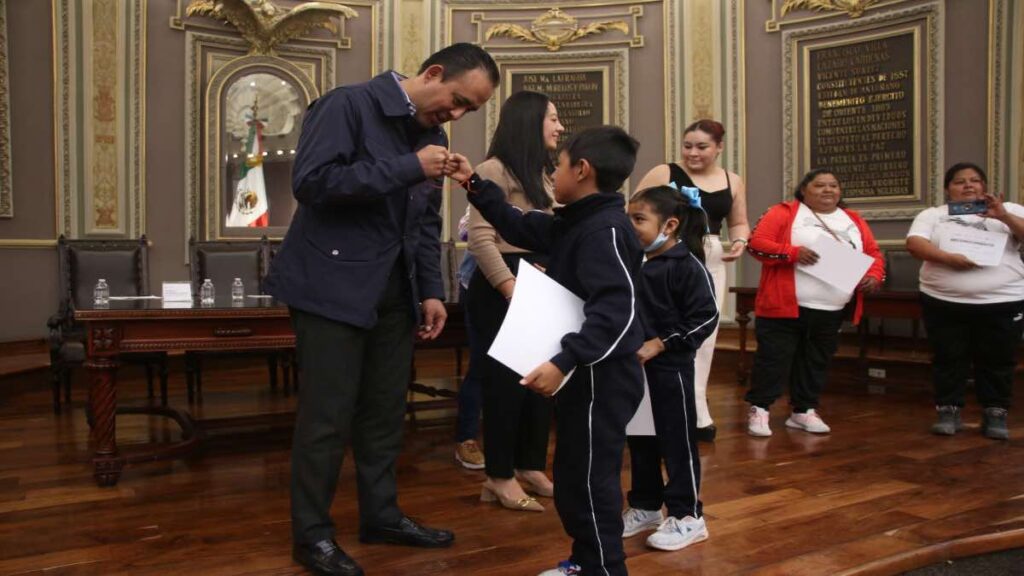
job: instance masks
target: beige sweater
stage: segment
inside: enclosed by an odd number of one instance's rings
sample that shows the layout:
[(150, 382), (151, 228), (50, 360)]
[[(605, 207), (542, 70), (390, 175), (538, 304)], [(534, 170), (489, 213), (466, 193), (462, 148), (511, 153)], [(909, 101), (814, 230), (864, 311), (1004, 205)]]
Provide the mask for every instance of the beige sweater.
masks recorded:
[[(485, 220), (476, 208), (472, 207), (470, 211), (469, 226), (469, 243), (468, 248), (477, 262), (479, 269), (494, 288), (515, 277), (500, 255), (510, 253), (521, 253), (526, 251), (504, 241), (497, 233), (493, 226)], [(525, 211), (537, 209), (529, 202), (519, 182), (504, 166), (498, 158), (491, 158), (476, 166), (476, 173), (483, 179), (491, 180), (504, 190), (509, 203)], [(544, 183), (546, 192), (553, 197), (553, 181), (545, 174)]]

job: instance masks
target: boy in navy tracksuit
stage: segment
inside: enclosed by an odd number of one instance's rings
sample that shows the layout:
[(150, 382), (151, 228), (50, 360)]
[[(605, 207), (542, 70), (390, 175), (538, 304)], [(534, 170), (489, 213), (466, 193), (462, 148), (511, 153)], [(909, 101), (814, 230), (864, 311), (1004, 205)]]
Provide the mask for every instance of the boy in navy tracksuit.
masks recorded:
[[(632, 485), (628, 497), (629, 506), (623, 514), (624, 537), (629, 537), (651, 528), (658, 530), (647, 538), (647, 545), (662, 550), (677, 550), (708, 538), (700, 497), (701, 467), (696, 435), (696, 407), (694, 399), (694, 360), (696, 351), (717, 326), (720, 317), (711, 276), (704, 264), (705, 217), (696, 191), (689, 195), (671, 186), (658, 186), (638, 191), (629, 202), (629, 215), (647, 257), (643, 267), (643, 286), (641, 308), (647, 338), (639, 353), (647, 378), (656, 436), (629, 436), (628, 441), (630, 449)], [(663, 482), (661, 468), (663, 458), (668, 476), (667, 484)], [(668, 509), (668, 519), (661, 516), (662, 505)]]
[(620, 476), (626, 426), (643, 396), (641, 365), (636, 354), (644, 340), (636, 299), (643, 252), (624, 210), (624, 198), (616, 191), (633, 170), (638, 143), (619, 127), (603, 126), (579, 132), (562, 146), (554, 179), (556, 201), (564, 205), (553, 216), (538, 211), (523, 213), (507, 203), (503, 191), (491, 182), (479, 180), (464, 157), (456, 155), (461, 167), (453, 176), (469, 190), (469, 200), (509, 243), (531, 251), (551, 254), (547, 274), (585, 301), (585, 321), (579, 332), (567, 334), (562, 340), (562, 351), (524, 377), (522, 383), (543, 394), (552, 396), (567, 373), (575, 369), (568, 383), (555, 395), (557, 440), (554, 462), (555, 503), (566, 532), (574, 539), (571, 558), (543, 574), (580, 574), (610, 576), (627, 574), (622, 543), (621, 492)]

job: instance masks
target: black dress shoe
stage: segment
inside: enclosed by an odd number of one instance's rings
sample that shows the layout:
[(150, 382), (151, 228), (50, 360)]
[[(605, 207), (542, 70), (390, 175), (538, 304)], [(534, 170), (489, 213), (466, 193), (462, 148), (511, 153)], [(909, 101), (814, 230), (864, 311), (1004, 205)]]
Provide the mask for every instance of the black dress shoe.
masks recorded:
[(713, 424), (706, 427), (698, 427), (696, 430), (696, 437), (698, 441), (710, 443), (715, 440), (717, 429)]
[(449, 547), (454, 541), (454, 535), (452, 531), (428, 528), (417, 523), (407, 517), (403, 517), (397, 524), (390, 526), (374, 526), (362, 527), (359, 540), (364, 543), (386, 543), (417, 547), (434, 548)]
[(363, 576), (364, 572), (360, 566), (351, 558), (332, 540), (323, 540), (311, 545), (293, 545), (293, 559), (318, 576)]

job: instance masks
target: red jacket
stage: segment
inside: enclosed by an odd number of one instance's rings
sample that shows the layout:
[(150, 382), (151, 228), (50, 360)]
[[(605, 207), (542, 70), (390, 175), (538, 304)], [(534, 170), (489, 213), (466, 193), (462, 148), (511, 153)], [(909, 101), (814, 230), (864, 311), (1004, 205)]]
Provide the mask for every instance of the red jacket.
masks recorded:
[[(762, 263), (761, 275), (755, 302), (755, 312), (757, 316), (780, 318), (796, 318), (800, 314), (796, 297), (795, 268), (800, 246), (790, 245), (791, 231), (801, 202), (795, 200), (777, 204), (764, 214), (754, 228), (748, 246), (749, 253)], [(857, 212), (842, 208), (858, 228), (862, 237), (864, 253), (876, 260), (864, 276), (884, 281), (884, 262), (876, 241), (868, 225)], [(858, 290), (855, 295), (856, 301), (853, 319), (854, 324), (859, 323), (863, 306), (863, 293)]]

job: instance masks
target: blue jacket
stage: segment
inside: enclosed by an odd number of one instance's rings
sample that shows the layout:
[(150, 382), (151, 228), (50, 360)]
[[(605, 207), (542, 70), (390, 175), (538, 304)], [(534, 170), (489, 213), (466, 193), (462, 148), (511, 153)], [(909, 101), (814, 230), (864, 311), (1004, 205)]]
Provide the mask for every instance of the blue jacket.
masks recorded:
[(711, 275), (704, 265), (688, 248), (684, 243), (680, 242), (659, 256), (649, 259), (643, 264), (642, 272), (644, 288), (641, 293), (641, 308), (648, 339), (658, 337), (664, 342), (666, 349), (660, 354), (647, 362), (646, 367), (676, 371), (688, 364), (692, 365), (696, 351), (719, 325), (719, 311)]
[(635, 354), (643, 342), (643, 332), (637, 307), (638, 285), (643, 252), (624, 210), (624, 197), (617, 193), (601, 193), (592, 195), (555, 210), (553, 215), (538, 211), (523, 212), (509, 204), (503, 191), (494, 183), (482, 179), (468, 198), (506, 242), (530, 251), (551, 254), (546, 274), (584, 300), (585, 321), (579, 332), (567, 334), (561, 339), (562, 351), (550, 359), (564, 374), (578, 366), (591, 366), (600, 362), (626, 358), (636, 360)]
[(333, 89), (311, 104), (304, 119), (292, 173), (293, 194), (300, 203), (265, 284), (268, 293), (295, 308), (366, 329), (377, 324), (376, 308), (399, 258), (410, 287), (410, 314), (418, 315), (418, 302), (428, 298), (445, 298), (440, 267), (441, 193), (432, 182), (426, 179), (415, 152), (429, 144), (447, 146), (446, 136), (439, 128), (423, 129), (412, 118), (410, 104), (390, 70), (362, 84)]

